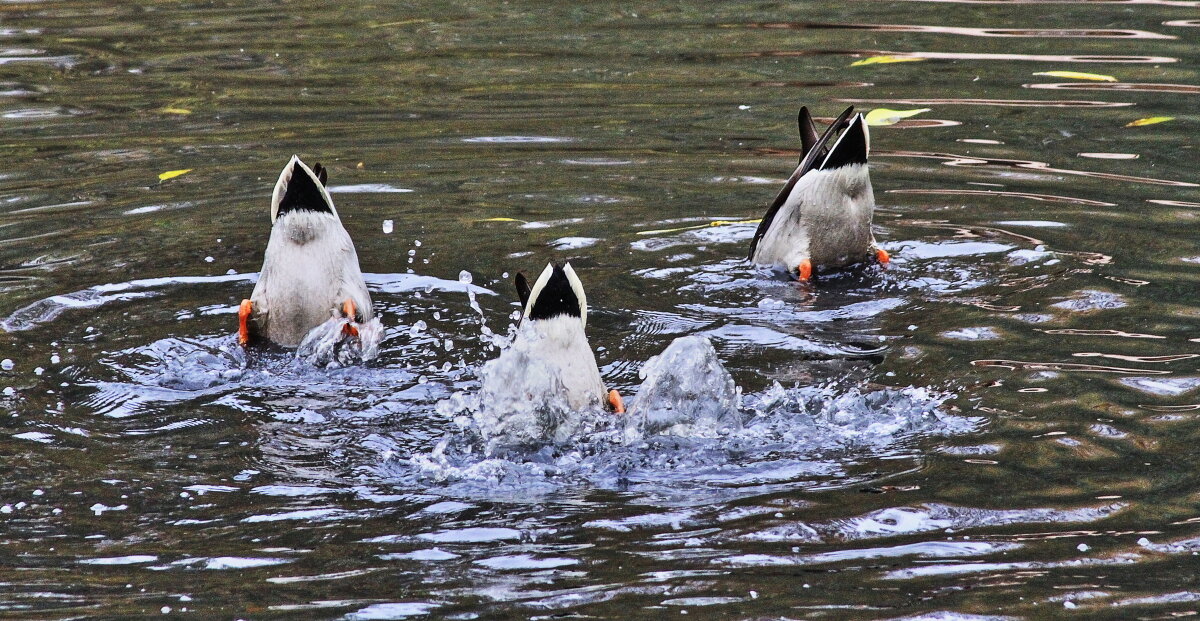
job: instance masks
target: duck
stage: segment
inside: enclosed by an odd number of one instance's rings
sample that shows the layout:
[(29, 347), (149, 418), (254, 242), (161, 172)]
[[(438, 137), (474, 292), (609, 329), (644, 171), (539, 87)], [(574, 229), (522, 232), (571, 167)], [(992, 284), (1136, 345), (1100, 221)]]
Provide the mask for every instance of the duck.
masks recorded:
[[(335, 323), (343, 338), (360, 340), (360, 327), (377, 324), (368, 290), (362, 274), (353, 241), (343, 225), (326, 186), (329, 171), (318, 163), (312, 169), (294, 154), (280, 174), (272, 194), (270, 209), (272, 226), (259, 277), (250, 297), (239, 304), (238, 342), (245, 347), (262, 339), (285, 348), (296, 348), (328, 323)], [(360, 350), (370, 349), (369, 345), (359, 342)]]
[(524, 352), (529, 358), (545, 364), (561, 383), (571, 408), (577, 411), (601, 402), (613, 413), (625, 413), (625, 406), (618, 391), (605, 389), (593, 352), (586, 335), (587, 311), (586, 295), (581, 282), (569, 262), (561, 265), (552, 262), (548, 264), (531, 286), (523, 273), (518, 272), (515, 277), (515, 284), (522, 307), (521, 322), (512, 349)]
[(861, 262), (873, 260), (885, 265), (891, 260), (888, 253), (877, 244), (871, 229), (875, 204), (868, 166), (870, 140), (868, 126), (863, 114), (855, 114), (851, 105), (818, 137), (816, 126), (807, 107), (801, 107), (797, 118), (802, 146), (799, 164), (769, 207), (758, 226), (750, 245), (749, 259), (756, 264), (782, 267), (803, 282), (810, 282), (819, 270), (840, 268)]

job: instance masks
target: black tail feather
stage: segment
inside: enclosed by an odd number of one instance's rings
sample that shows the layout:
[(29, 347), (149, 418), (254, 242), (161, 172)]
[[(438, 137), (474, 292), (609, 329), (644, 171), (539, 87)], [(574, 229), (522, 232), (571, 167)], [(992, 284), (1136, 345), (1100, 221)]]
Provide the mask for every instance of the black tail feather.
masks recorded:
[[(318, 184), (318, 180), (309, 175), (300, 164), (298, 159), (292, 166), (291, 174), (286, 186), (284, 194), (280, 202), (277, 215), (282, 215), (289, 212), (300, 211), (307, 211), (333, 213), (322, 189)], [(318, 169), (324, 174), (325, 170), (318, 165)]]
[(515, 284), (521, 304), (523, 310), (528, 304), (529, 298), (531, 293), (530, 286), (525, 276), (522, 272), (518, 272), (515, 277)]
[[(563, 315), (568, 315), (574, 317), (582, 317), (582, 305), (562, 265), (554, 264), (550, 276), (542, 286), (537, 288), (540, 283), (534, 283), (535, 289), (531, 290), (525, 298), (525, 305), (527, 309), (529, 319), (534, 320), (548, 319)], [(521, 283), (524, 279), (523, 275), (517, 283), (519, 296), (522, 292)]]
[(802, 162), (806, 156), (818, 142), (818, 136), (814, 122), (810, 112), (806, 106), (802, 106), (798, 115), (798, 128), (802, 143), (802, 150), (800, 154), (800, 161)]
[(830, 170), (854, 164), (867, 164), (868, 153), (867, 132), (864, 118), (860, 114), (851, 120), (849, 126), (838, 140), (827, 157), (820, 165), (820, 170)]

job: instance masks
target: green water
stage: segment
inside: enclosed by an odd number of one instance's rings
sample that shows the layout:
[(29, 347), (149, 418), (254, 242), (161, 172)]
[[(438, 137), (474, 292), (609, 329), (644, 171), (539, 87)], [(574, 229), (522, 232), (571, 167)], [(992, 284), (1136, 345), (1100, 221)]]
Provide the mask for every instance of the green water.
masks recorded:
[[(0, 6), (0, 301), (5, 412), (0, 438), (0, 615), (24, 619), (190, 615), (195, 618), (664, 618), (898, 618), (917, 614), (1150, 618), (1196, 614), (1200, 511), (1197, 247), (1198, 2), (1002, 2), (446, 3), (383, 4), (6, 2)], [(642, 364), (680, 335), (706, 334), (748, 398), (830, 382), (829, 395), (910, 390), (953, 394), (937, 411), (971, 425), (889, 431), (854, 427), (858, 410), (829, 414), (835, 426), (794, 433), (821, 448), (788, 472), (767, 452), (705, 445), (702, 469), (661, 445), (628, 480), (574, 471), (512, 481), (410, 466), (457, 432), (440, 401), (476, 390), (478, 366), (497, 355), (480, 339), (480, 321), (503, 335), (516, 304), (511, 274), (536, 272), (549, 260), (570, 260), (589, 290), (589, 334), (607, 383), (635, 395)], [(388, 332), (380, 359), (366, 368), (325, 371), (278, 366), (247, 374), (224, 353), (268, 236), (270, 189), (292, 153), (324, 165)], [(846, 107), (930, 110), (871, 132), (876, 234), (893, 264), (806, 288), (740, 262), (757, 219), (796, 163), (795, 111), (803, 104), (827, 120)], [(1036, 75), (1051, 70), (1113, 75), (1116, 83)], [(924, 61), (850, 66), (868, 57), (900, 54)], [(458, 278), (465, 269), (480, 288), (477, 314)], [(1126, 124), (1153, 116), (1173, 120), (1134, 128)]]

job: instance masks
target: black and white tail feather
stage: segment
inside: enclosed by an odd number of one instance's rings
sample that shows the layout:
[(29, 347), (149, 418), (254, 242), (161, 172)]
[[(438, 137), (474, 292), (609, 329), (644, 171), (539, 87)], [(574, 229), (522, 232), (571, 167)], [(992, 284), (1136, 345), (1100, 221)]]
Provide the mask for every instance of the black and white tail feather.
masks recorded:
[(569, 263), (560, 266), (552, 263), (547, 265), (531, 287), (523, 273), (518, 273), (515, 278), (515, 283), (523, 308), (522, 318), (532, 320), (550, 319), (557, 316), (566, 315), (580, 318), (581, 326), (586, 327), (587, 311), (587, 300), (582, 284)]
[(282, 215), (293, 212), (305, 211), (331, 214), (337, 219), (338, 215), (332, 200), (325, 186), (327, 181), (327, 171), (319, 162), (311, 169), (295, 154), (281, 172), (272, 195), (271, 216), (273, 223)]

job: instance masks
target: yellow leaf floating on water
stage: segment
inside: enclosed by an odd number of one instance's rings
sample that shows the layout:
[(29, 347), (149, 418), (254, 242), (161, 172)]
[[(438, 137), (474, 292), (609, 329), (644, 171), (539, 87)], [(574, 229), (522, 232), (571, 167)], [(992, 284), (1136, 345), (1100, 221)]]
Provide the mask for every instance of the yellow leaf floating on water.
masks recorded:
[(881, 56), (874, 56), (866, 58), (854, 62), (849, 66), (860, 66), (878, 64), (884, 64), (910, 62), (922, 61), (927, 59), (917, 56), (909, 56), (883, 55)]
[(865, 119), (869, 126), (884, 126), (896, 124), (902, 119), (911, 117), (932, 110), (929, 108), (902, 110), (896, 110), (884, 108), (878, 108), (872, 110), (866, 114)]
[(181, 169), (177, 170), (167, 171), (159, 174), (158, 177), (160, 181), (164, 181), (180, 176), (189, 172), (194, 169)]
[(1155, 124), (1166, 122), (1173, 120), (1176, 117), (1164, 116), (1158, 116), (1156, 117), (1152, 117), (1137, 119), (1125, 125), (1125, 127), (1138, 127)]
[(647, 235), (670, 233), (712, 227), (723, 226), (733, 224), (758, 224), (762, 219), (754, 219), (752, 220), (739, 220), (735, 221), (725, 220), (717, 220), (704, 224), (668, 229), (640, 231), (635, 234), (642, 236)]
[(1045, 76), (1069, 79), (1100, 81), (1111, 82), (1116, 82), (1119, 80), (1111, 75), (1098, 74), (1070, 71), (1049, 71), (1047, 72), (1038, 72), (1031, 74), (1037, 76)]
[(476, 222), (526, 222), (524, 221), (513, 218), (507, 217), (494, 217), (484, 219), (476, 220)]
[(186, 115), (191, 114), (191, 110), (184, 108), (178, 108), (169, 107), (159, 110), (163, 113), (167, 114)]

